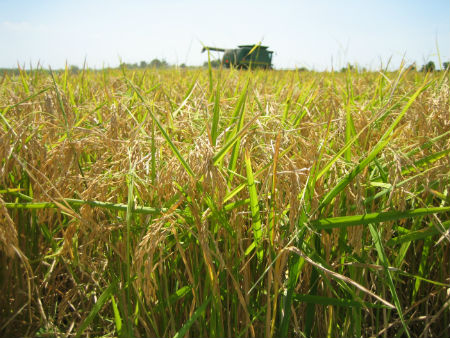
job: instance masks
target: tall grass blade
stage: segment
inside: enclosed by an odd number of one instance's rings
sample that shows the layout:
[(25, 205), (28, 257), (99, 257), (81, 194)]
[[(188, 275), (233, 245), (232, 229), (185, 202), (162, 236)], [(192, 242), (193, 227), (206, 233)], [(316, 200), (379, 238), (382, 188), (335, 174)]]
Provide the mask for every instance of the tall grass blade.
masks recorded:
[(378, 300), (389, 308), (394, 309), (395, 307), (394, 305), (375, 294), (363, 286), (357, 283), (349, 278), (326, 268), (320, 264), (314, 261), (303, 253), (302, 251), (295, 247), (289, 247), (285, 250), (291, 251), (302, 257), (309, 263), (336, 279), (350, 284), (356, 287), (360, 290), (364, 292)]
[(377, 144), (372, 150), (367, 157), (366, 157), (352, 170), (329, 192), (325, 196), (319, 205), (319, 209), (322, 209), (331, 202), (334, 198), (338, 194), (371, 162), (372, 162), (382, 149), (387, 145), (389, 141), (392, 137), (392, 132), (398, 124), (413, 103), (416, 99), (430, 84), (424, 84), (412, 95), (408, 102), (400, 113), (391, 125), (386, 131), (380, 139)]
[(176, 157), (182, 165), (188, 174), (194, 179), (195, 175), (193, 171), (181, 154), (178, 149), (172, 141), (165, 129), (153, 113), (148, 107), (145, 100), (142, 96), (139, 91), (133, 83), (128, 79), (126, 79), (129, 84), (133, 89), (145, 106), (153, 120), (156, 124), (170, 148)]
[(172, 114), (173, 117), (175, 118), (179, 113), (182, 109), (187, 103), (192, 95), (195, 88), (195, 86), (197, 82), (197, 77), (195, 77), (188, 89), (188, 90), (182, 102), (178, 107)]
[(220, 114), (220, 81), (218, 81), (217, 84), (216, 92), (214, 102), (213, 113), (211, 131), (212, 145), (216, 147), (216, 143), (218, 135), (219, 120)]
[(30, 92), (28, 84), (28, 77), (26, 71), (23, 69), (18, 65), (18, 69), (19, 69), (20, 76), (22, 83), (23, 86), (26, 94), (29, 94)]
[(345, 227), (359, 225), (365, 225), (373, 223), (378, 223), (398, 220), (401, 219), (412, 218), (441, 213), (445, 213), (450, 212), (450, 207), (436, 207), (432, 208), (419, 208), (407, 211), (393, 211), (377, 213), (373, 213), (362, 215), (346, 216), (322, 219), (311, 221), (311, 224), (314, 225), (317, 230), (321, 230)]
[(257, 257), (259, 262), (261, 263), (263, 258), (262, 237), (262, 225), (260, 215), (258, 196), (256, 189), (252, 168), (250, 156), (248, 150), (245, 153), (245, 163), (246, 167), (248, 190), (249, 188), (251, 214), (253, 234), (254, 238), (254, 242), (257, 249)]
[(213, 164), (217, 166), (220, 162), (225, 156), (233, 146), (254, 122), (258, 119), (259, 115), (256, 115), (253, 119), (249, 121), (246, 125), (241, 128), (238, 133), (233, 136), (213, 157)]
[[(234, 144), (228, 168), (230, 172), (229, 176), (228, 181), (229, 186), (231, 186), (236, 168), (239, 155), (240, 147), (240, 136)], [(242, 128), (244, 123), (245, 102), (247, 94), (248, 81), (246, 86), (240, 98), (236, 112), (240, 111), (239, 112), (239, 117), (237, 122), (236, 127), (233, 133), (237, 135)]]
[(380, 235), (378, 231), (372, 223), (369, 223), (369, 229), (371, 234), (377, 251), (378, 252), (378, 256), (384, 268), (385, 277), (387, 281), (393, 300), (404, 329), (408, 337), (410, 337), (410, 335), (406, 322), (405, 322), (401, 305), (392, 277), (391, 273), (389, 270), (389, 263), (382, 244)]
[(114, 320), (116, 327), (117, 332), (119, 337), (122, 337), (123, 332), (122, 330), (123, 322), (122, 324), (122, 319), (120, 315), (120, 312), (118, 308), (117, 304), (113, 295), (111, 295), (111, 300), (114, 316)]
[[(106, 202), (94, 201), (74, 199), (64, 199), (60, 202), (65, 203), (75, 207), (77, 206), (88, 205), (94, 207), (98, 207), (118, 211), (127, 211), (128, 206), (125, 204), (108, 203)], [(23, 203), (17, 202), (8, 202), (4, 204), (6, 208), (11, 209), (46, 209), (59, 208), (61, 204), (53, 202), (27, 202)], [(157, 215), (168, 210), (165, 208), (160, 209), (149, 207), (135, 206), (133, 212), (133, 213), (138, 214), (142, 214)]]
[(294, 300), (296, 301), (326, 306), (329, 305), (341, 307), (360, 308), (360, 307), (371, 308), (389, 308), (388, 306), (381, 304), (376, 304), (369, 302), (365, 302), (361, 303), (353, 300), (352, 299), (338, 298), (306, 294), (294, 294)]
[(128, 334), (132, 334), (133, 330), (133, 325), (132, 312), (133, 314), (131, 295), (131, 251), (131, 230), (133, 222), (134, 202), (134, 170), (131, 164), (131, 153), (130, 156), (129, 162), (130, 169), (127, 178), (128, 192), (126, 216), (126, 231), (125, 236), (126, 244), (125, 242), (126, 248), (125, 273), (124, 276), (123, 281), (125, 288), (126, 305), (126, 310), (127, 310), (125, 323), (127, 327)]
[(102, 308), (104, 305), (110, 298), (116, 288), (116, 284), (113, 283), (108, 286), (103, 292), (100, 296), (87, 316), (80, 325), (78, 329), (77, 330), (75, 337), (77, 338), (81, 337), (85, 329), (91, 324), (95, 317)]
[(205, 300), (205, 302), (198, 308), (197, 308), (190, 318), (186, 322), (183, 326), (173, 337), (174, 338), (183, 338), (186, 334), (190, 328), (195, 322), (205, 311), (211, 299), (210, 297)]
[(389, 239), (386, 244), (388, 246), (392, 246), (402, 244), (408, 242), (416, 241), (426, 239), (433, 236), (438, 235), (445, 231), (447, 231), (450, 227), (450, 221), (442, 222), (443, 228), (442, 230), (438, 230), (436, 225), (431, 226), (420, 230), (413, 231), (409, 231), (408, 233)]

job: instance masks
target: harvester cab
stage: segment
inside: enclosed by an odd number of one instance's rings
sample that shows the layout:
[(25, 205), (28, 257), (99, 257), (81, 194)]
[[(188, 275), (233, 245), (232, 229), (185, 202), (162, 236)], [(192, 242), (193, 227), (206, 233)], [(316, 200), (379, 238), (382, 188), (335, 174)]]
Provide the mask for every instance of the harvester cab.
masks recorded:
[(272, 68), (272, 58), (273, 52), (269, 50), (267, 46), (255, 45), (241, 45), (234, 49), (227, 49), (212, 47), (203, 46), (202, 52), (205, 52), (207, 50), (212, 51), (223, 52), (222, 65), (227, 68), (233, 67), (246, 69), (253, 68), (264, 68), (268, 69)]

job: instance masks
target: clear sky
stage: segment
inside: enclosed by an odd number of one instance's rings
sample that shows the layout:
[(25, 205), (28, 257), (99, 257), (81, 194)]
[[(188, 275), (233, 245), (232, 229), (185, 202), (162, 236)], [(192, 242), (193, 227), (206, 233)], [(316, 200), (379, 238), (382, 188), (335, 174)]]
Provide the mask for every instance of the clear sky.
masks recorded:
[(348, 63), (356, 63), (363, 67), (377, 69), (391, 58), (392, 67), (397, 68), (403, 58), (409, 63), (416, 62), (419, 66), (430, 60), (438, 64), (438, 50), (443, 62), (450, 60), (450, 0), (313, 0), (305, 1), (271, 0), (240, 1), (230, 0), (161, 0), (157, 1), (121, 0), (0, 0), (0, 67), (15, 67), (17, 63), (35, 66), (38, 61), (46, 67), (61, 68), (67, 62), (72, 65), (82, 66), (85, 57), (90, 67), (117, 66), (120, 58), (127, 63), (150, 61), (155, 58), (164, 59), (171, 64), (201, 65), (207, 59), (207, 55), (201, 53), (202, 44), (228, 48), (261, 41), (274, 51), (273, 63), (276, 68), (304, 67), (319, 70), (342, 67)]

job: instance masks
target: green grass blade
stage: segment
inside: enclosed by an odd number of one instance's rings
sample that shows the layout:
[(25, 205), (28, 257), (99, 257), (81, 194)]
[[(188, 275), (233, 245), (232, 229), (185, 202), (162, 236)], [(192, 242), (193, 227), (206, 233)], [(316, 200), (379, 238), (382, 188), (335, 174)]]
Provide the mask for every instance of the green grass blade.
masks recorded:
[(127, 178), (128, 191), (126, 217), (126, 232), (125, 236), (126, 242), (126, 250), (125, 271), (123, 283), (125, 287), (126, 305), (126, 310), (127, 310), (125, 323), (127, 327), (127, 331), (129, 334), (133, 332), (133, 324), (132, 315), (133, 311), (131, 301), (131, 291), (130, 293), (131, 285), (131, 228), (133, 224), (134, 200), (134, 170), (131, 164), (131, 153), (130, 156), (130, 169)]
[(255, 121), (256, 121), (259, 116), (259, 114), (258, 114), (243, 127), (242, 128), (238, 133), (233, 136), (233, 138), (228, 141), (213, 157), (213, 164), (217, 166), (220, 162), (225, 156), (233, 146), (241, 137), (254, 122)]
[(182, 102), (178, 107), (173, 113), (172, 116), (175, 118), (181, 110), (187, 103), (192, 95), (195, 88), (195, 86), (197, 82), (197, 77), (195, 77), (188, 89), (188, 90)]
[(448, 138), (450, 134), (450, 130), (438, 136), (433, 138), (421, 145), (416, 147), (408, 152), (406, 155), (407, 157), (411, 157), (417, 153), (423, 150), (429, 149), (430, 148), (438, 141), (445, 138)]
[[(231, 157), (228, 168), (230, 174), (228, 178), (228, 184), (230, 188), (233, 180), (234, 174), (235, 170), (236, 172), (237, 163), (239, 155), (240, 147), (240, 138), (238, 138), (233, 146), (233, 151), (232, 149)], [(235, 131), (236, 135), (242, 129), (244, 121), (244, 115), (245, 99), (246, 95), (243, 95), (243, 100), (240, 109), (239, 120), (236, 126)]]
[[(305, 336), (308, 337), (312, 337), (313, 335), (312, 333), (314, 328), (315, 320), (316, 307), (314, 303), (307, 303), (307, 305), (305, 311)], [(319, 279), (319, 274), (316, 268), (311, 271), (311, 274), (309, 286), (310, 287), (309, 291), (312, 295), (316, 295), (318, 287)]]
[(16, 107), (36, 97), (52, 88), (52, 86), (48, 86), (31, 95), (20, 101), (14, 104), (2, 107), (3, 111), (3, 114), (6, 114), (7, 111)]
[(117, 332), (119, 337), (122, 337), (122, 319), (120, 315), (120, 312), (118, 308), (117, 304), (113, 295), (111, 295), (111, 300), (114, 316), (114, 320), (116, 327)]
[(353, 144), (357, 141), (359, 137), (369, 126), (368, 124), (366, 127), (362, 129), (359, 133), (352, 138), (347, 141), (345, 145), (327, 164), (317, 175), (317, 179), (316, 180), (320, 179), (323, 175), (327, 173), (331, 167), (342, 155), (343, 154), (348, 152)]
[[(279, 337), (288, 337), (289, 326), (291, 319), (291, 306), (294, 299), (295, 294), (295, 290), (294, 290), (304, 265), (305, 265), (305, 261), (303, 257), (296, 255), (294, 257), (290, 257), (289, 266), (289, 274), (287, 282), (287, 291), (285, 297), (283, 297), (284, 303), (283, 305), (281, 321), (278, 334)], [(298, 228), (300, 229), (298, 235), (296, 236), (298, 239), (296, 245), (301, 246), (307, 229), (304, 225), (305, 218), (305, 214), (302, 214), (300, 218)]]
[[(409, 242), (426, 239), (426, 238), (437, 235), (441, 233), (435, 226), (432, 226), (419, 230), (409, 232), (406, 234), (391, 238), (387, 241), (386, 245), (391, 246), (398, 245), (404, 243)], [(450, 220), (442, 223), (443, 227), (444, 227), (443, 231), (447, 231), (450, 227)]]
[[(346, 144), (348, 144), (356, 134), (356, 132), (353, 119), (349, 105), (347, 105), (346, 110)], [(349, 164), (351, 161), (352, 156), (351, 153), (351, 148), (349, 147), (348, 146), (345, 152), (345, 159)], [(357, 143), (358, 143), (357, 139), (353, 141)]]
[(151, 181), (153, 185), (156, 183), (156, 154), (157, 148), (156, 150), (155, 135), (155, 128), (154, 124), (156, 123), (152, 123), (151, 130)]
[[(79, 206), (85, 205), (89, 205), (92, 207), (98, 207), (118, 211), (127, 211), (127, 204), (119, 204), (96, 201), (73, 199), (63, 199), (61, 203), (66, 203), (74, 207)], [(9, 202), (4, 204), (6, 208), (11, 209), (45, 209), (60, 208), (58, 203), (52, 202), (38, 202), (16, 203)], [(135, 206), (133, 212), (137, 214), (150, 214), (157, 215), (167, 210), (166, 208), (160, 209), (149, 207)]]
[(23, 86), (26, 94), (29, 94), (30, 90), (29, 89), (28, 83), (28, 79), (26, 71), (19, 66), (18, 67), (18, 71), (19, 69), (20, 76), (22, 83)]
[(95, 317), (102, 308), (106, 302), (111, 296), (116, 288), (116, 285), (117, 284), (113, 283), (108, 286), (100, 296), (87, 316), (80, 325), (76, 333), (75, 337), (78, 338), (82, 335), (84, 331), (91, 323), (94, 319)]
[(148, 106), (145, 100), (140, 93), (140, 92), (132, 82), (127, 78), (126, 79), (129, 84), (133, 89), (145, 106), (153, 120), (156, 124), (170, 148), (176, 157), (190, 176), (194, 178), (195, 175), (191, 168), (185, 160), (181, 154), (178, 149), (172, 141), (165, 129), (156, 117)]
[[(184, 286), (174, 292), (171, 296), (170, 294), (168, 301), (170, 307), (171, 306), (184, 297), (192, 291), (192, 287), (190, 286)], [(163, 301), (156, 306), (155, 310), (156, 312), (163, 311), (166, 305)]]
[(70, 132), (68, 122), (67, 115), (64, 106), (61, 96), (61, 95), (57, 86), (53, 72), (50, 67), (50, 72), (54, 87), (55, 92), (57, 96), (58, 103), (60, 107), (61, 111), (63, 115), (66, 131), (68, 139), (71, 140)]
[(444, 157), (450, 153), (450, 148), (431, 154), (417, 161), (412, 165), (408, 166), (402, 170), (401, 174), (403, 175), (407, 175), (407, 174), (416, 172), (421, 168), (426, 167)]
[(190, 318), (189, 318), (183, 326), (173, 337), (174, 338), (183, 338), (192, 325), (194, 324), (198, 317), (200, 317), (205, 311), (211, 299), (210, 297), (198, 308), (197, 308)]
[[(230, 200), (246, 187), (246, 183), (242, 183), (242, 184), (238, 186), (227, 194), (223, 201), (224, 203)], [(273, 162), (273, 159), (267, 163), (260, 169), (254, 173), (254, 177), (256, 178), (263, 174), (264, 173), (269, 169)], [(289, 147), (279, 154), (278, 158), (280, 159), (284, 157), (292, 148), (292, 146), (289, 146)]]
[(52, 88), (53, 87), (47, 87), (31, 95), (15, 104), (3, 107), (2, 106), (3, 109), (0, 113), (0, 117), (8, 130), (12, 132), (15, 136), (17, 136), (15, 132), (6, 118), (6, 114), (9, 110), (19, 106), (24, 103), (41, 94)]
[(381, 262), (384, 269), (385, 276), (388, 284), (394, 304), (396, 308), (404, 329), (408, 337), (411, 337), (406, 323), (404, 319), (403, 313), (400, 301), (398, 297), (392, 277), (391, 273), (389, 270), (389, 263), (382, 244), (381, 241), (381, 237), (378, 231), (372, 223), (369, 224), (369, 229), (372, 236), (375, 247), (378, 253), (378, 256)]
[(407, 211), (394, 211), (375, 213), (371, 213), (363, 215), (346, 216), (330, 218), (321, 219), (310, 222), (318, 230), (332, 229), (358, 225), (366, 225), (372, 223), (378, 223), (416, 217), (424, 216), (434, 214), (450, 212), (450, 207), (435, 207), (433, 208), (419, 208)]
[(242, 109), (243, 111), (248, 92), (249, 80), (249, 78), (240, 94), (239, 98), (237, 102), (232, 116), (230, 122), (228, 126), (228, 128), (229, 128), (233, 127), (231, 126), (236, 123), (236, 127), (226, 136), (226, 140), (227, 140), (238, 132), (241, 127), (242, 119), (243, 114)]
[(213, 114), (212, 120), (211, 131), (212, 145), (216, 147), (216, 143), (218, 135), (218, 131), (220, 112), (220, 81), (218, 81), (217, 86), (216, 93), (214, 101)]
[(391, 125), (386, 131), (380, 139), (377, 144), (372, 150), (366, 158), (365, 158), (352, 170), (329, 192), (326, 195), (321, 202), (319, 206), (319, 210), (322, 209), (332, 201), (336, 195), (340, 193), (369, 163), (373, 161), (378, 154), (389, 142), (392, 136), (392, 132), (401, 120), (410, 107), (416, 99), (430, 84), (424, 84), (411, 96), (409, 100), (400, 113)]
[(65, 94), (67, 87), (68, 71), (68, 65), (66, 61), (65, 68), (63, 79), (63, 91)]
[(359, 308), (363, 307), (368, 308), (390, 308), (385, 305), (381, 304), (376, 304), (369, 302), (365, 302), (361, 303), (356, 301), (352, 299), (339, 298), (335, 298), (322, 296), (306, 294), (295, 294), (294, 299), (295, 301), (308, 303), (326, 306), (330, 305), (335, 306), (342, 307)]
[(212, 67), (210, 57), (210, 51), (208, 48), (208, 67), (209, 85), (209, 94), (212, 95), (213, 89), (213, 80)]
[(250, 205), (252, 221), (252, 225), (254, 238), (254, 242), (257, 249), (257, 257), (259, 262), (261, 263), (263, 258), (262, 237), (262, 225), (260, 215), (258, 196), (256, 189), (252, 168), (250, 156), (247, 150), (245, 153), (245, 161), (247, 177), (247, 183), (249, 191), (250, 199)]

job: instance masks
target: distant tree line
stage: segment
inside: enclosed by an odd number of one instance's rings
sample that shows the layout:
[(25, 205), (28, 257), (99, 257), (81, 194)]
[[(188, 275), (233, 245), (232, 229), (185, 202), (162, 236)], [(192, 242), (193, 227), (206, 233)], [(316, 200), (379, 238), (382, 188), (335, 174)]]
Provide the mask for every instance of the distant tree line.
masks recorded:
[[(211, 67), (214, 68), (220, 68), (221, 64), (221, 60), (211, 60), (210, 63), (211, 63)], [(203, 67), (208, 68), (209, 66), (208, 61), (207, 61), (203, 63)]]
[[(420, 68), (421, 73), (422, 72), (431, 72), (438, 71), (434, 62), (432, 61), (430, 61), (426, 63)], [(443, 62), (441, 71), (445, 71), (445, 70), (449, 69), (450, 63), (450, 62), (446, 61), (448, 62)], [(414, 63), (407, 67), (407, 69), (413, 71), (417, 71), (417, 65)]]
[[(429, 61), (429, 62), (425, 64), (421, 67), (421, 71), (424, 72), (434, 72), (436, 69), (435, 63), (433, 61)], [(445, 70), (445, 67), (444, 68)]]
[[(169, 64), (166, 60), (155, 58), (149, 62), (143, 61), (136, 63), (128, 63), (122, 62), (119, 67), (125, 67), (128, 69), (136, 69), (151, 68), (162, 69), (176, 66)], [(408, 66), (408, 70), (413, 71), (430, 72), (439, 71), (433, 61), (429, 61), (423, 65), (419, 69), (415, 63)], [(340, 69), (340, 72), (354, 71), (361, 72), (366, 72), (367, 68), (362, 68), (352, 64), (348, 64), (347, 66)], [(0, 75), (8, 74), (9, 75), (20, 75), (20, 68), (0, 68)], [(71, 65), (67, 67), (71, 73), (75, 74), (79, 73), (82, 69), (75, 65)], [(212, 68), (221, 68), (221, 60), (211, 60), (210, 62)], [(443, 62), (441, 71), (448, 69), (450, 67), (450, 63), (449, 61)], [(297, 71), (309, 71), (306, 67), (297, 68)], [(184, 68), (189, 67), (184, 63), (183, 63), (177, 67)], [(209, 66), (207, 61), (202, 64), (205, 69)], [(64, 71), (64, 69), (54, 70), (55, 71)], [(28, 72), (31, 70), (26, 70), (24, 71)]]
[(154, 59), (148, 63), (145, 61), (140, 61), (140, 63), (122, 63), (121, 62), (120, 67), (125, 67), (129, 69), (148, 68), (166, 68), (170, 67), (169, 63), (163, 59), (158, 59), (156, 58)]
[[(426, 63), (419, 69), (422, 72), (431, 72), (438, 71), (434, 62), (430, 61)], [(367, 69), (358, 67), (351, 64), (349, 64), (345, 67), (341, 68), (340, 72), (354, 71), (363, 72), (367, 71)], [(413, 63), (406, 68), (410, 71), (417, 71), (418, 69), (416, 63)], [(444, 71), (449, 68), (450, 64), (450, 62), (443, 62), (441, 71)]]

